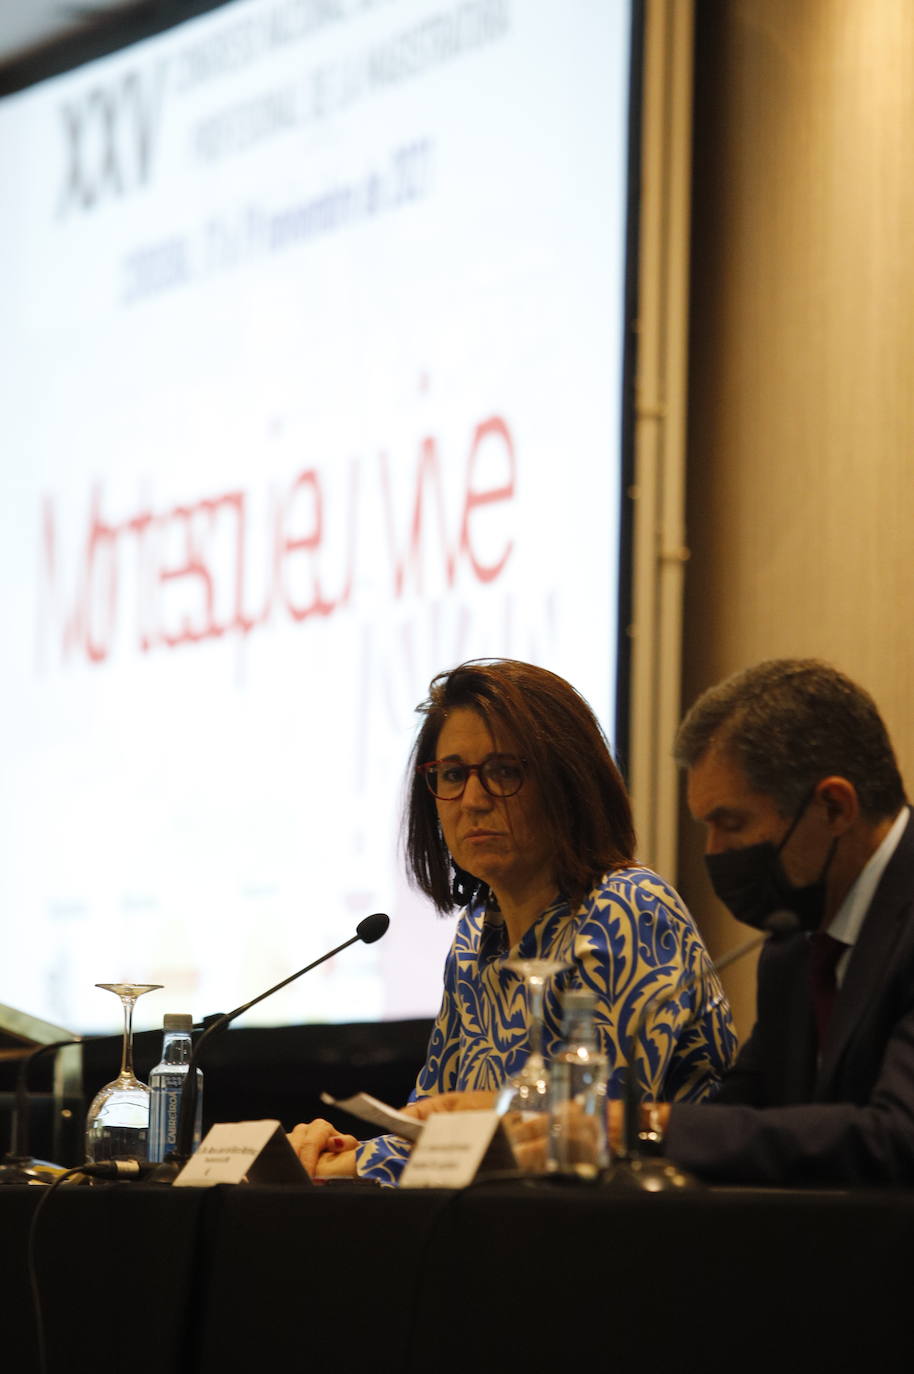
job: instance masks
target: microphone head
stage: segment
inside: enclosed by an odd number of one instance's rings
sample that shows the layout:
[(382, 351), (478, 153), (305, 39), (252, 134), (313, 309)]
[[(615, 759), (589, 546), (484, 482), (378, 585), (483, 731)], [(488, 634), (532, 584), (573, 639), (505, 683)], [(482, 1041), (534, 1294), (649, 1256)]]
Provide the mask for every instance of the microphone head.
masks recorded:
[(772, 937), (779, 938), (793, 934), (801, 929), (801, 924), (797, 916), (792, 911), (781, 909), (770, 913), (763, 923), (763, 927)]
[(359, 923), (356, 929), (357, 936), (363, 943), (370, 944), (376, 942), (386, 933), (390, 923), (388, 914), (378, 912), (368, 916)]

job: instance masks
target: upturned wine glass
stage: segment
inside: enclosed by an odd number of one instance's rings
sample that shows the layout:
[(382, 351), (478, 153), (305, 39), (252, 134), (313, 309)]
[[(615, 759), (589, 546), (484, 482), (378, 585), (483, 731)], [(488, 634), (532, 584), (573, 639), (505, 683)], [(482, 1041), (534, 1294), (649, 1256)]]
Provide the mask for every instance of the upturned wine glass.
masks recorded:
[[(506, 960), (504, 967), (520, 975), (524, 981), (527, 1000), (530, 1053), (522, 1068), (504, 1084), (496, 1099), (496, 1110), (505, 1117), (510, 1136), (512, 1123), (542, 1114), (545, 1126), (551, 1107), (550, 1073), (542, 1054), (542, 1039), (544, 992), (547, 980), (569, 965), (565, 961), (543, 958), (517, 959)], [(545, 1169), (546, 1136), (543, 1132), (543, 1161), (538, 1161), (536, 1149), (527, 1152), (527, 1167), (534, 1173)]]
[(118, 1076), (99, 1090), (89, 1108), (86, 1124), (86, 1155), (89, 1162), (102, 1162), (114, 1159), (130, 1159), (142, 1161), (146, 1160), (150, 1104), (149, 1088), (137, 1079), (133, 1070), (133, 1010), (138, 997), (164, 985), (117, 983), (95, 985), (117, 995), (122, 1003), (124, 1020), (121, 1066)]

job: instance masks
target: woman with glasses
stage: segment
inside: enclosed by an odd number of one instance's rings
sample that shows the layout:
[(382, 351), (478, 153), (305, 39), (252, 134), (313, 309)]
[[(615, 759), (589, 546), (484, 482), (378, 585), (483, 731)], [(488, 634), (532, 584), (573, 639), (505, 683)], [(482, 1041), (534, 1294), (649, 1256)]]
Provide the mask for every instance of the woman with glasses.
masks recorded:
[[(586, 702), (567, 681), (542, 668), (512, 660), (470, 661), (433, 679), (410, 764), (410, 791), (404, 825), (409, 876), (442, 913), (462, 908), (445, 970), (443, 998), (412, 1100), (442, 1094), (493, 1093), (522, 1066), (530, 1048), (517, 976), (504, 966), (507, 959), (555, 958), (567, 966), (546, 985), (542, 1045), (547, 1062), (561, 1039), (561, 997), (569, 987), (586, 987), (597, 994), (596, 1032), (610, 1065), (610, 1097), (620, 1090), (629, 1042), (645, 1005), (681, 984), (682, 991), (646, 1019), (635, 1049), (635, 1070), (643, 1098), (697, 1100), (713, 1092), (736, 1047), (728, 1008), (692, 919), (673, 888), (634, 859), (635, 839), (628, 796), (600, 725)], [(359, 1144), (321, 1120), (296, 1127), (291, 1139), (308, 1171), (322, 1176), (350, 1173), (396, 1183), (410, 1147), (400, 1139), (386, 1136)]]

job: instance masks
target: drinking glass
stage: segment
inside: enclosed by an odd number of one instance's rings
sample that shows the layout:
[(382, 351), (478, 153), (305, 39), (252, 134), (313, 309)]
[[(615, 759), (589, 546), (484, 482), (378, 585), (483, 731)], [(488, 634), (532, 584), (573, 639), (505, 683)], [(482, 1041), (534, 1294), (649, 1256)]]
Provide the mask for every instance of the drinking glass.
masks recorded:
[[(564, 961), (542, 958), (520, 959), (507, 960), (504, 966), (522, 977), (526, 988), (530, 1052), (522, 1068), (504, 1084), (496, 1100), (496, 1110), (504, 1117), (507, 1130), (515, 1145), (524, 1142), (523, 1167), (530, 1172), (545, 1171), (549, 1117), (551, 1107), (550, 1074), (542, 1054), (543, 1007), (545, 985), (548, 979), (569, 965)], [(542, 1133), (535, 1131), (538, 1119), (542, 1125)]]
[(124, 1020), (121, 1066), (118, 1076), (99, 1090), (89, 1108), (86, 1125), (86, 1155), (89, 1162), (102, 1162), (114, 1159), (130, 1159), (142, 1161), (146, 1160), (150, 1103), (149, 1089), (136, 1078), (133, 1069), (133, 1010), (138, 997), (163, 986), (116, 983), (95, 985), (118, 996), (123, 1006)]

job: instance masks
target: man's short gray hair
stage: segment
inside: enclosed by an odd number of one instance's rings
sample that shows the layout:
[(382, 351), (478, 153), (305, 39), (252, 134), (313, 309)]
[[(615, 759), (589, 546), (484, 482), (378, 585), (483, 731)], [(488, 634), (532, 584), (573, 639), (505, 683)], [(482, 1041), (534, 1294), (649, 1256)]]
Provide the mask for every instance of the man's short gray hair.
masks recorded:
[(864, 816), (871, 822), (895, 815), (907, 800), (888, 732), (870, 695), (831, 665), (815, 659), (772, 659), (735, 674), (702, 694), (688, 712), (678, 731), (675, 747), (677, 762), (688, 769), (698, 762), (712, 747), (720, 748), (742, 767), (752, 788), (773, 798), (783, 816), (793, 816), (818, 781), (831, 774), (844, 777), (855, 786)]

